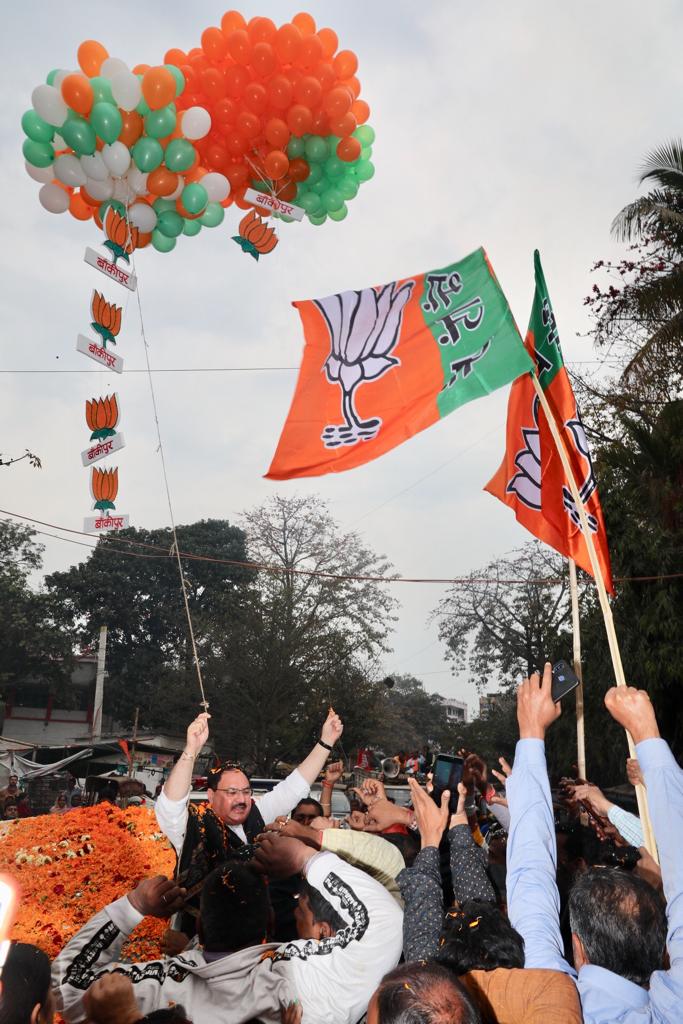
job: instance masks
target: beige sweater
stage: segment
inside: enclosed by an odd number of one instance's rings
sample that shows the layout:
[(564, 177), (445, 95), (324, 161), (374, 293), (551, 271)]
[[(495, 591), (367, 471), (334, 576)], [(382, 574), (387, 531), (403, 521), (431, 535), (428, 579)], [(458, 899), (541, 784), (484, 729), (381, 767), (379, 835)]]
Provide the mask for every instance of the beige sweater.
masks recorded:
[(322, 849), (332, 851), (353, 866), (363, 870), (382, 884), (402, 908), (403, 902), (396, 878), (405, 866), (404, 858), (397, 848), (379, 835), (346, 829), (327, 828), (322, 831)]

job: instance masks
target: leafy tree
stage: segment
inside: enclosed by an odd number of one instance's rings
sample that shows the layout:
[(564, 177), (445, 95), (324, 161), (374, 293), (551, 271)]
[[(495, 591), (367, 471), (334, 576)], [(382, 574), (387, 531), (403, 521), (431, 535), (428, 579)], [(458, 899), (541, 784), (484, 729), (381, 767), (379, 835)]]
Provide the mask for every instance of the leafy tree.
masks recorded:
[(422, 682), (412, 675), (395, 675), (393, 688), (385, 690), (381, 706), (381, 716), (375, 732), (374, 743), (390, 757), (401, 751), (410, 752), (435, 744), (440, 747), (446, 740), (449, 731), (443, 699), (440, 695), (427, 692)]

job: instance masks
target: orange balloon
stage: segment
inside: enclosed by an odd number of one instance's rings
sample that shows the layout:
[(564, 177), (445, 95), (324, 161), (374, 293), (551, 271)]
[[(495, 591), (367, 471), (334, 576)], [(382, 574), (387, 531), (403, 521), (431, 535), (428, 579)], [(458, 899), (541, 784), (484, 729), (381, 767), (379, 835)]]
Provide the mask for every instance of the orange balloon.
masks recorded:
[(238, 29), (231, 32), (227, 37), (227, 45), (231, 58), (238, 64), (244, 66), (248, 65), (251, 59), (251, 42), (248, 33), (243, 29)]
[(277, 55), (282, 65), (292, 64), (296, 60), (302, 40), (302, 34), (299, 28), (295, 24), (285, 23), (278, 30), (273, 44)]
[(312, 69), (324, 59), (324, 52), (323, 45), (317, 35), (304, 36), (297, 59), (297, 65), (305, 69)]
[(257, 82), (250, 82), (244, 90), (244, 104), (252, 113), (260, 115), (266, 110), (268, 103), (268, 94), (264, 85)]
[(350, 92), (346, 88), (339, 86), (328, 91), (323, 100), (323, 105), (324, 109), (331, 119), (339, 119), (350, 110), (353, 99)]
[(222, 29), (215, 27), (209, 27), (202, 33), (201, 40), (203, 51), (212, 63), (217, 64), (224, 60), (227, 54), (227, 41)]
[(361, 90), (361, 84), (359, 80), (356, 76), (351, 76), (351, 77), (341, 80), (338, 84), (345, 87), (350, 90), (355, 100), (359, 97)]
[(245, 164), (241, 161), (228, 165), (224, 172), (230, 182), (232, 191), (234, 191), (245, 185), (249, 177), (249, 170)]
[(239, 99), (250, 82), (250, 76), (248, 71), (245, 67), (239, 66), (229, 66), (224, 73), (227, 95), (234, 99)]
[(340, 79), (348, 78), (354, 75), (358, 68), (358, 60), (356, 54), (350, 50), (343, 50), (336, 55), (333, 62), (335, 71), (337, 75)]
[(309, 108), (300, 104), (296, 104), (291, 107), (287, 113), (287, 125), (294, 136), (301, 137), (310, 132), (313, 124), (313, 117)]
[(130, 150), (142, 134), (143, 128), (143, 120), (141, 115), (135, 111), (126, 111), (119, 109), (122, 120), (122, 128), (119, 137), (119, 141), (123, 142)]
[(286, 175), (289, 168), (289, 160), (286, 154), (280, 150), (274, 150), (266, 155), (263, 165), (268, 176), (273, 179), (278, 180)]
[[(244, 185), (239, 187), (234, 194), (234, 199), (235, 203), (239, 208), (247, 210), (253, 208), (253, 205), (245, 199), (245, 193), (249, 185)], [(266, 211), (259, 210), (259, 213), (262, 217), (266, 215)], [(268, 215), (271, 211), (267, 211)]]
[(329, 124), (329, 118), (324, 110), (318, 110), (313, 116), (312, 125), (310, 130), (311, 134), (326, 136), (331, 134)]
[(150, 65), (142, 63), (144, 64), (139, 64), (132, 68), (132, 72), (137, 75), (143, 75), (150, 69)]
[(293, 182), (301, 182), (306, 180), (310, 173), (310, 167), (306, 160), (302, 158), (293, 158), (289, 164), (289, 176)]
[(217, 68), (209, 68), (201, 72), (200, 78), (201, 86), (206, 96), (209, 100), (214, 102), (222, 100), (226, 94), (226, 82), (223, 73)]
[(312, 110), (316, 108), (321, 102), (323, 95), (322, 85), (318, 79), (311, 75), (301, 77), (294, 89), (294, 96), (297, 103), (305, 106)]
[(136, 250), (144, 248), (150, 244), (152, 237), (152, 233), (150, 232), (148, 233), (138, 232), (138, 237), (136, 246)]
[(102, 64), (109, 56), (108, 52), (102, 44), (94, 40), (86, 40), (78, 46), (77, 56), (79, 65), (84, 74), (91, 78), (99, 75)]
[(336, 153), (339, 159), (346, 162), (351, 162), (355, 160), (360, 156), (362, 147), (360, 141), (354, 137), (341, 138), (336, 148)]
[(256, 42), (253, 47), (251, 62), (251, 66), (258, 76), (262, 78), (266, 78), (273, 74), (277, 66), (277, 57), (273, 46), (267, 42)]
[(174, 192), (178, 186), (179, 182), (178, 175), (170, 171), (163, 165), (149, 173), (147, 180), (147, 188), (149, 192), (157, 196), (167, 196)]
[(261, 132), (261, 122), (260, 118), (250, 111), (246, 110), (237, 115), (236, 122), (236, 128), (249, 139), (255, 139)]
[(336, 136), (343, 138), (351, 136), (357, 127), (357, 122), (353, 113), (350, 110), (339, 119), (331, 119), (329, 125), (331, 133)]
[(324, 61), (316, 66), (313, 71), (313, 75), (318, 79), (324, 92), (334, 87), (337, 82), (335, 73), (331, 63)]
[(338, 48), (338, 35), (330, 28), (323, 28), (317, 31), (317, 35), (323, 47), (323, 54), (326, 59), (332, 58)]
[(370, 106), (363, 100), (355, 100), (351, 107), (351, 112), (355, 115), (358, 125), (366, 123), (370, 115)]
[(290, 130), (285, 121), (279, 118), (271, 118), (266, 122), (264, 133), (266, 141), (272, 146), (277, 149), (284, 149), (288, 142), (290, 137)]
[(274, 74), (266, 84), (266, 88), (269, 102), (272, 107), (278, 110), (283, 111), (288, 109), (292, 102), (293, 90), (289, 79), (283, 74)]
[(166, 106), (174, 100), (176, 92), (176, 80), (169, 70), (163, 67), (153, 67), (144, 73), (142, 81), (142, 90), (144, 98), (151, 109), (156, 110)]
[(75, 192), (71, 197), (69, 205), (69, 209), (72, 216), (76, 219), (81, 221), (85, 221), (89, 219), (93, 216), (93, 208), (85, 202), (79, 192)]
[(103, 228), (102, 220), (97, 210), (93, 210), (93, 218), (98, 228), (101, 229)]
[(254, 46), (259, 43), (272, 43), (276, 37), (277, 29), (273, 21), (266, 17), (255, 17), (249, 20), (247, 27), (247, 31), (252, 44)]
[(189, 213), (184, 207), (181, 201), (180, 196), (176, 201), (176, 212), (180, 214), (184, 218), (191, 220), (199, 218), (203, 213), (204, 211), (194, 214)]
[(170, 64), (181, 69), (183, 65), (187, 63), (187, 54), (183, 51), (177, 48), (172, 48), (165, 53), (164, 60), (164, 64)]
[(85, 188), (81, 186), (80, 191), (80, 195), (84, 202), (89, 206), (99, 208), (102, 201), (94, 198), (88, 194)]
[(312, 15), (305, 12), (302, 12), (295, 15), (292, 19), (292, 24), (298, 28), (302, 35), (306, 36), (310, 35), (316, 31), (316, 23)]
[(186, 172), (185, 171), (183, 176), (184, 178), (185, 184), (188, 184), (201, 181), (201, 180), (208, 172), (207, 168), (198, 164)]
[(245, 29), (247, 24), (245, 19), (239, 11), (231, 10), (224, 13), (221, 19), (221, 27), (226, 36), (231, 32), (240, 29)]
[[(214, 105), (212, 113), (212, 122), (218, 126), (233, 125), (237, 114), (237, 105), (233, 100), (226, 98), (222, 98)], [(199, 139), (196, 145), (203, 141)]]
[(84, 75), (76, 74), (66, 75), (61, 84), (61, 91), (63, 99), (72, 110), (84, 116), (90, 112), (94, 101), (94, 94), (88, 78)]
[(277, 193), (278, 197), (286, 202), (290, 202), (295, 199), (297, 192), (297, 185), (292, 181), (287, 181), (283, 186), (278, 188)]

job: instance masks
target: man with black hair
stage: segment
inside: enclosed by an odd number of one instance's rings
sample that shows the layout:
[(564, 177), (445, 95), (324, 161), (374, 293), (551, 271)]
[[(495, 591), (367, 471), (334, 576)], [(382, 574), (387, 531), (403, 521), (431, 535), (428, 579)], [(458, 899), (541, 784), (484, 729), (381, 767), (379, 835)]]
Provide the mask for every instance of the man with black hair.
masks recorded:
[[(574, 961), (585, 1024), (679, 1024), (683, 1018), (683, 861), (680, 852), (683, 836), (683, 774), (659, 733), (654, 710), (646, 692), (629, 687), (613, 687), (605, 695), (605, 705), (614, 719), (632, 734), (647, 787), (652, 820), (659, 848), (668, 920), (668, 951), (670, 970), (663, 970), (667, 927), (665, 911), (654, 890), (632, 873), (601, 869), (587, 871), (579, 877), (569, 900)], [(559, 900), (556, 883), (556, 841), (544, 746), (546, 729), (560, 716), (560, 706), (553, 703), (551, 693), (551, 665), (546, 664), (541, 682), (537, 674), (521, 683), (517, 711), (520, 734), (513, 771), (506, 783), (512, 826), (508, 846), (508, 905), (511, 922), (524, 937), (527, 966), (558, 969), (576, 976), (563, 957), (558, 917)]]
[(368, 1007), (367, 1024), (460, 1024), (481, 1024), (481, 1015), (471, 998), (452, 973), (440, 965), (423, 961), (404, 963), (383, 978)]
[(11, 942), (2, 970), (0, 993), (0, 1024), (52, 1024), (55, 1010), (55, 1003), (50, 984), (50, 961), (46, 954), (33, 945), (19, 942)]

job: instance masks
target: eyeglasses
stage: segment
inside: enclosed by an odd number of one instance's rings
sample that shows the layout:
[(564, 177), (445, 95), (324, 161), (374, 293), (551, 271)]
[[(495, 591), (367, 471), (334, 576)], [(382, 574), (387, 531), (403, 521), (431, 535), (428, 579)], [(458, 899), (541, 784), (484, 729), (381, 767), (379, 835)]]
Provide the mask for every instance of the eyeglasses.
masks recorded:
[(234, 796), (241, 795), (247, 797), (252, 795), (252, 789), (250, 786), (241, 789), (233, 787), (216, 787), (215, 792), (226, 792), (230, 796)]

